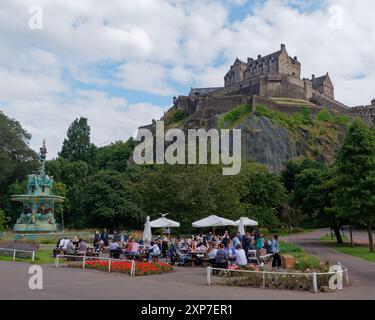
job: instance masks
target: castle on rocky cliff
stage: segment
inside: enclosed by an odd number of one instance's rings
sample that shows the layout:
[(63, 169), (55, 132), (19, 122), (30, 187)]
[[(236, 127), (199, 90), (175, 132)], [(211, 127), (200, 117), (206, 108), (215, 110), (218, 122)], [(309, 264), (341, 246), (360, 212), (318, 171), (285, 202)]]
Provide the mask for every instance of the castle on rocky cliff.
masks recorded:
[(237, 102), (250, 102), (254, 105), (258, 102), (275, 107), (291, 107), (289, 111), (296, 106), (296, 102), (300, 100), (306, 101), (310, 107), (316, 111), (326, 108), (336, 114), (353, 114), (371, 117), (375, 117), (375, 101), (369, 106), (351, 108), (335, 99), (334, 86), (328, 72), (321, 76), (312, 75), (310, 79), (301, 77), (301, 63), (298, 58), (289, 56), (285, 45), (281, 44), (280, 50), (265, 56), (258, 55), (257, 59), (249, 58), (244, 62), (237, 58), (225, 76), (223, 87), (205, 88), (192, 88), (188, 96), (173, 97), (173, 105), (186, 114), (191, 115), (207, 104), (218, 105), (218, 111), (224, 111)]

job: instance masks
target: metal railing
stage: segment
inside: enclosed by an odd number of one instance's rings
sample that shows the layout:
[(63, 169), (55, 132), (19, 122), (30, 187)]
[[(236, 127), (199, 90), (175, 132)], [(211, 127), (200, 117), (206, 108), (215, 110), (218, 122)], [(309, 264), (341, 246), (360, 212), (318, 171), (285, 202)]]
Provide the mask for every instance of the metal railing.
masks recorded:
[(210, 285), (212, 284), (212, 274), (214, 270), (221, 271), (228, 273), (234, 272), (254, 274), (261, 275), (262, 279), (262, 288), (266, 288), (266, 275), (275, 275), (298, 276), (304, 276), (311, 277), (312, 286), (314, 293), (318, 293), (318, 276), (327, 276), (331, 275), (331, 276), (339, 274), (345, 275), (346, 284), (348, 287), (349, 283), (348, 269), (339, 263), (338, 264), (342, 269), (341, 271), (325, 272), (313, 272), (309, 273), (299, 272), (293, 272), (271, 271), (259, 271), (236, 269), (228, 269), (212, 267), (207, 267), (207, 284)]
[(118, 261), (123, 262), (130, 262), (131, 264), (130, 272), (130, 276), (135, 276), (135, 261), (133, 260), (122, 259), (106, 258), (92, 256), (82, 255), (57, 255), (55, 259), (55, 268), (59, 268), (60, 257), (61, 258), (67, 258), (82, 259), (82, 269), (85, 269), (86, 263), (88, 261), (93, 261), (98, 260), (103, 261), (108, 261), (108, 267), (107, 271), (111, 273), (112, 262)]
[(16, 259), (16, 256), (17, 252), (26, 253), (31, 253), (31, 258), (34, 263), (35, 259), (35, 251), (26, 250), (22, 250), (9, 248), (0, 248), (0, 252), (5, 251), (13, 252), (13, 261), (17, 260)]

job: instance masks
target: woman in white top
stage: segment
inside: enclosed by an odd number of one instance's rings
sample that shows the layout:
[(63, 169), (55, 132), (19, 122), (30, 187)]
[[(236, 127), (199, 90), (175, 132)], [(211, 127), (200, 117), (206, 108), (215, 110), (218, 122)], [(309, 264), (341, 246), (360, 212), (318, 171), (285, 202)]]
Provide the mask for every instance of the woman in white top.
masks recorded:
[(160, 256), (160, 249), (157, 243), (153, 242), (149, 243), (151, 244), (150, 252), (149, 254), (148, 261), (152, 261), (152, 258), (155, 256)]
[(218, 250), (218, 246), (217, 244), (212, 242), (210, 245), (209, 250), (207, 254), (209, 261), (209, 262), (211, 265), (215, 264), (216, 260), (216, 255)]
[(247, 259), (245, 251), (242, 249), (241, 244), (237, 244), (235, 248), (236, 264), (239, 266), (246, 266), (247, 264)]

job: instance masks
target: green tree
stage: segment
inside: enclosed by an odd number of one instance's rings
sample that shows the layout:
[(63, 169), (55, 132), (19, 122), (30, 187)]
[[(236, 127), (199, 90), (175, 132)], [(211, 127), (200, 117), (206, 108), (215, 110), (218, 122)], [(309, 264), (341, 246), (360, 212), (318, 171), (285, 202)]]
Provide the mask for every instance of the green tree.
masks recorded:
[(90, 168), (87, 162), (79, 161), (72, 162), (59, 156), (57, 159), (47, 161), (46, 166), (46, 173), (53, 176), (54, 180), (64, 184), (66, 188), (66, 200), (64, 203), (64, 225), (72, 227), (84, 227), (84, 217), (81, 210), (81, 190), (90, 173)]
[(0, 232), (2, 232), (6, 229), (7, 225), (7, 224), (10, 220), (11, 219), (7, 217), (5, 213), (1, 208), (0, 211)]
[(352, 222), (363, 222), (367, 225), (370, 251), (374, 251), (374, 247), (372, 233), (372, 229), (375, 219), (375, 137), (374, 130), (364, 124), (362, 120), (356, 119), (348, 129), (342, 146), (338, 154), (335, 165), (335, 175), (333, 182), (336, 186), (333, 198), (333, 210), (337, 212), (339, 216)]
[(128, 165), (128, 161), (131, 156), (134, 149), (135, 143), (131, 137), (127, 142), (119, 141), (116, 142), (104, 147), (98, 148), (98, 168), (99, 170), (103, 169), (114, 170), (121, 172), (125, 172)]
[(81, 161), (87, 162), (91, 167), (96, 167), (96, 156), (97, 150), (95, 145), (91, 143), (90, 138), (90, 127), (86, 118), (81, 117), (81, 118), (75, 120), (69, 127), (67, 133), (67, 138), (64, 140), (61, 152), (58, 154), (63, 158), (68, 160), (72, 162)]
[(133, 228), (141, 228), (145, 220), (145, 214), (131, 199), (132, 190), (133, 186), (131, 182), (127, 180), (123, 174), (115, 171), (100, 171), (97, 174), (90, 176), (82, 189), (82, 212), (86, 217), (87, 221), (87, 225), (95, 227), (100, 227), (104, 226), (119, 229), (120, 227)]
[(28, 144), (32, 136), (25, 130), (22, 127), (18, 121), (9, 118), (0, 111), (0, 188), (0, 194), (2, 195), (6, 193), (6, 191), (10, 184), (17, 180), (21, 180), (25, 179), (28, 173), (37, 169), (38, 165), (36, 153), (29, 148)]
[(276, 175), (269, 172), (265, 166), (258, 164), (249, 163), (243, 167), (239, 176), (240, 182), (240, 201), (244, 204), (245, 213), (255, 219), (262, 225), (272, 228), (279, 227), (280, 223), (278, 216), (278, 209), (286, 199), (286, 190), (282, 183), (281, 179)]
[[(52, 192), (53, 192), (54, 195), (59, 196), (66, 198), (65, 200), (64, 203), (59, 204), (55, 205), (55, 209), (54, 211), (55, 215), (55, 219), (56, 219), (61, 222), (63, 211), (65, 206), (69, 207), (68, 199), (65, 197), (67, 197), (68, 191), (66, 185), (60, 182), (54, 181), (53, 188)], [(65, 216), (64, 219), (65, 221)]]
[(332, 195), (335, 189), (335, 185), (330, 182), (334, 174), (328, 166), (318, 165), (320, 166), (307, 168), (295, 176), (294, 191), (290, 194), (289, 201), (291, 206), (299, 210), (310, 220), (321, 221), (329, 225), (334, 232), (338, 243), (343, 243), (342, 239), (340, 229), (344, 222), (344, 221), (335, 211), (331, 209), (332, 205)]

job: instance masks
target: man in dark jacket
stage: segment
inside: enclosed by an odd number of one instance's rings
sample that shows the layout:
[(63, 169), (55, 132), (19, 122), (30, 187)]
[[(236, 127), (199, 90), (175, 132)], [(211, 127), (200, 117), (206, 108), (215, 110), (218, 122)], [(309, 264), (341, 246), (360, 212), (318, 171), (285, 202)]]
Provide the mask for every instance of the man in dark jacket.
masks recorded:
[(180, 240), (176, 239), (174, 244), (171, 245), (168, 254), (169, 255), (171, 262), (171, 264), (174, 265), (179, 259), (180, 254), (178, 249), (179, 241)]
[(242, 247), (245, 252), (246, 256), (249, 262), (248, 253), (248, 252), (250, 248), (250, 241), (251, 241), (250, 237), (250, 233), (249, 232), (245, 232), (247, 233), (242, 237)]
[(100, 237), (101, 240), (103, 241), (105, 246), (108, 246), (109, 242), (108, 241), (108, 234), (107, 229), (104, 229), (101, 234)]

